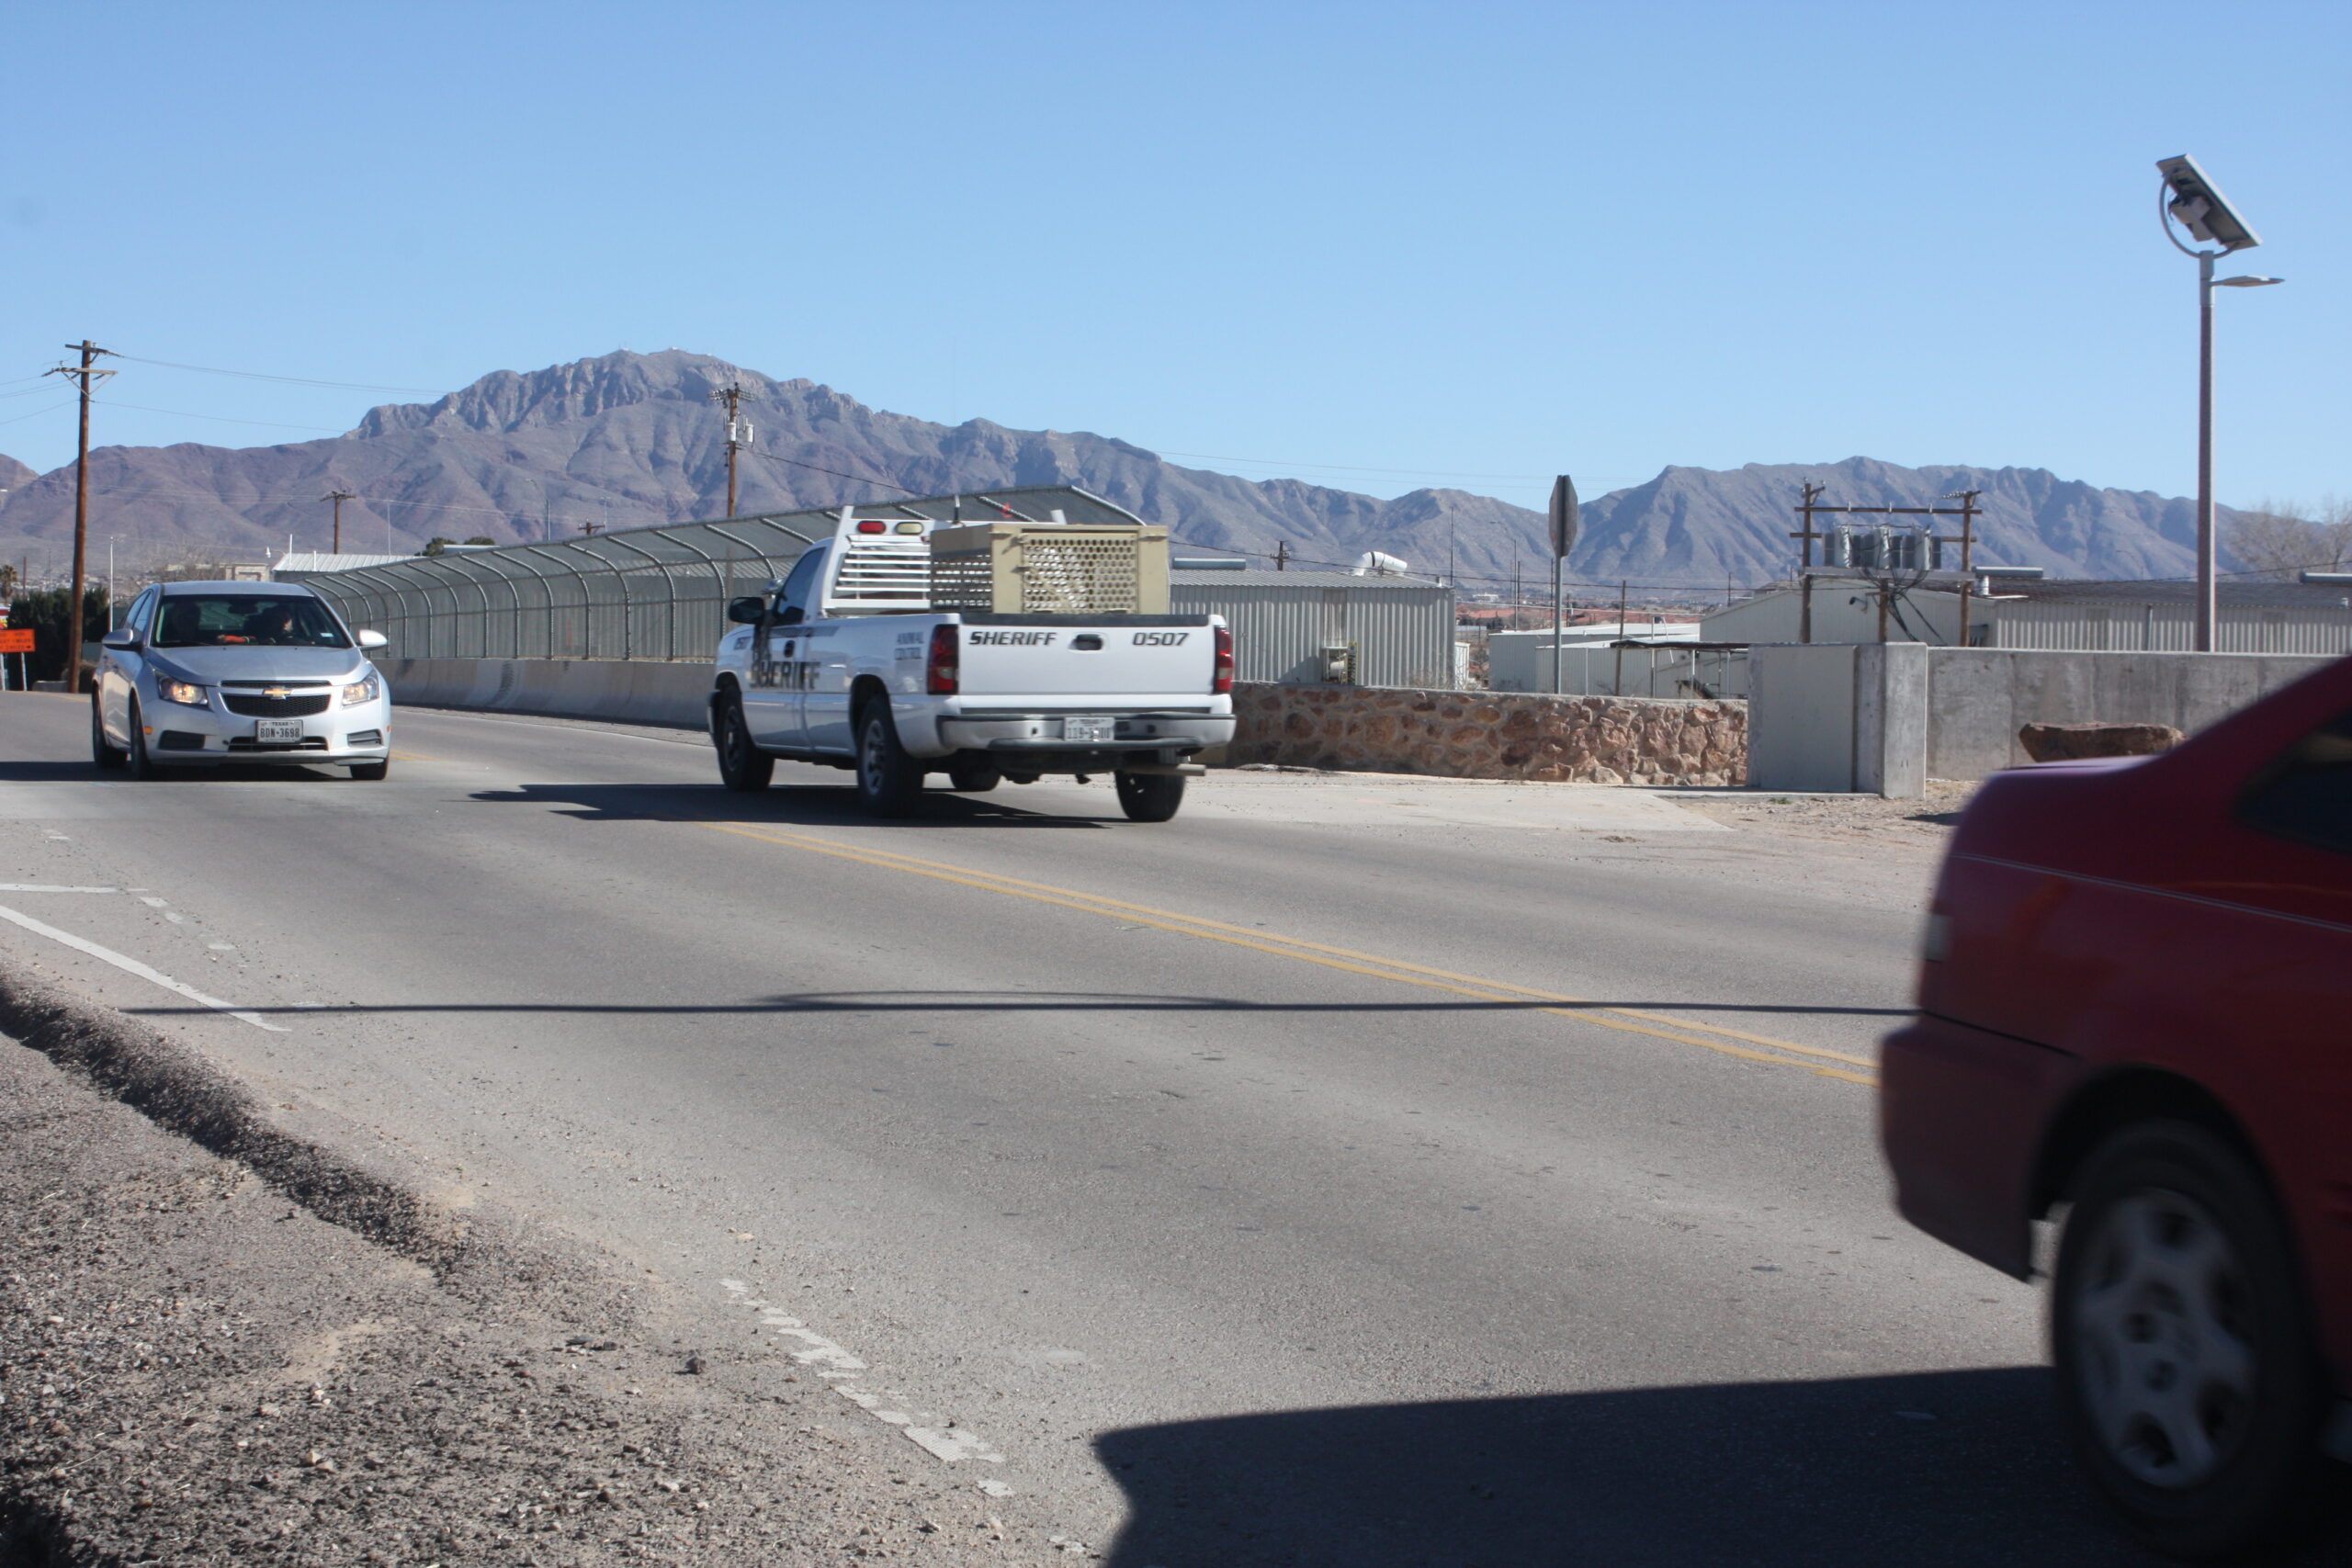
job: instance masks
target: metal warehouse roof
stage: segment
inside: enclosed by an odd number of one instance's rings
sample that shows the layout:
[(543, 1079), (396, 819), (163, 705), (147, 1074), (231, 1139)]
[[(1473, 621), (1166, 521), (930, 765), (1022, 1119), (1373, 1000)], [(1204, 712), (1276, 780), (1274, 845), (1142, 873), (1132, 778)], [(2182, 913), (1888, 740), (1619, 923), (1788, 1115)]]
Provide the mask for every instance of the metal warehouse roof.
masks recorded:
[[(2075, 581), (2071, 580), (1995, 580), (1995, 592), (2001, 596), (2015, 596), (2038, 603), (2166, 604), (2193, 602), (2198, 589), (2194, 581), (2173, 580)], [(2294, 581), (2224, 580), (2216, 582), (2217, 599), (2221, 604), (2247, 607), (2300, 608), (2339, 608), (2348, 592), (2345, 585), (2304, 584)]]
[(1209, 570), (1171, 570), (1171, 584), (1193, 588), (1248, 587), (1260, 588), (1324, 588), (1428, 589), (1445, 586), (1436, 580), (1399, 574), (1359, 575), (1344, 571), (1323, 571), (1213, 569)]

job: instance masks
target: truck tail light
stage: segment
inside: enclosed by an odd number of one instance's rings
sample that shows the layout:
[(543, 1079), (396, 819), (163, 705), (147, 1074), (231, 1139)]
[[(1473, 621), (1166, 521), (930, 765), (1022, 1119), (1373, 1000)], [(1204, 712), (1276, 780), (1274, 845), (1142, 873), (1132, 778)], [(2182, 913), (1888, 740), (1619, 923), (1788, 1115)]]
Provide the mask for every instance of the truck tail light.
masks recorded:
[(933, 626), (930, 641), (926, 671), (926, 690), (931, 694), (956, 694), (960, 684), (960, 660), (957, 626), (944, 624)]
[(862, 535), (879, 535), (888, 532), (888, 525), (885, 522), (877, 520), (861, 520), (856, 525), (856, 531)]
[(1233, 688), (1235, 667), (1232, 634), (1227, 627), (1220, 626), (1215, 628), (1212, 694), (1230, 694)]

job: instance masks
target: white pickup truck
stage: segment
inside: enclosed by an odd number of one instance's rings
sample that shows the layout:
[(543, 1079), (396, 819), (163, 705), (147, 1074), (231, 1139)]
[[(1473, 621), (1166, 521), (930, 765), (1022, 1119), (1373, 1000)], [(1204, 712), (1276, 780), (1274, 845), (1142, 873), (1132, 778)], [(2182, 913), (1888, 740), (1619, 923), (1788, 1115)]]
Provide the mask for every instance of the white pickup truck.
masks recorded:
[(1044, 615), (932, 609), (932, 521), (902, 516), (862, 517), (844, 508), (835, 536), (808, 549), (759, 596), (732, 600), (717, 656), (709, 722), (722, 778), (729, 790), (764, 790), (779, 758), (852, 769), (865, 806), (886, 818), (912, 810), (928, 773), (944, 773), (956, 791), (975, 792), (1051, 774), (1113, 774), (1121, 808), (1134, 821), (1166, 821), (1177, 813), (1195, 754), (1232, 739), (1232, 642), (1221, 616), (1154, 614)]

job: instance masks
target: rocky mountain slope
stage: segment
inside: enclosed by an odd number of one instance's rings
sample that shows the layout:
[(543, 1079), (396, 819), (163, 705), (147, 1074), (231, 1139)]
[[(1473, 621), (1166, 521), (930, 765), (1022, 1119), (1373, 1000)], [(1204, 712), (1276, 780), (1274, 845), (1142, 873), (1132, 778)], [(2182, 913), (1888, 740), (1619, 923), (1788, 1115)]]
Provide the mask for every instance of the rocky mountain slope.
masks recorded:
[[(1136, 445), (1086, 433), (1013, 430), (979, 419), (951, 427), (880, 411), (807, 379), (777, 380), (707, 355), (675, 350), (647, 355), (622, 352), (531, 372), (497, 372), (431, 404), (379, 406), (345, 436), (263, 447), (99, 447), (90, 458), (98, 524), (134, 561), (191, 556), (252, 559), (278, 547), (326, 548), (329, 490), (344, 489), (346, 550), (413, 549), (434, 535), (507, 542), (718, 515), (725, 508), (724, 418), (709, 394), (732, 381), (750, 391), (758, 443), (741, 461), (740, 511), (753, 512), (1019, 485), (1075, 483), (1170, 527), (1185, 545), (1271, 553), (1282, 540), (1301, 561), (1347, 563), (1374, 547), (1437, 571), (1451, 558), (1468, 590), (1503, 587), (1515, 570), (1531, 589), (1549, 579), (1542, 515), (1489, 497), (1435, 488), (1385, 500), (1289, 479), (1252, 481), (1168, 462)], [(2178, 575), (2189, 570), (2189, 503), (2066, 482), (2038, 469), (1905, 468), (1857, 458), (1837, 465), (1753, 466), (1731, 472), (1671, 468), (1647, 484), (1590, 501), (1572, 578), (1702, 587), (1768, 581), (1793, 558), (1788, 511), (1802, 478), (1825, 479), (1836, 502), (1917, 503), (1967, 484), (1985, 490), (1987, 558), (2086, 576)], [(73, 518), (71, 467), (0, 488), (0, 551), (62, 561)]]

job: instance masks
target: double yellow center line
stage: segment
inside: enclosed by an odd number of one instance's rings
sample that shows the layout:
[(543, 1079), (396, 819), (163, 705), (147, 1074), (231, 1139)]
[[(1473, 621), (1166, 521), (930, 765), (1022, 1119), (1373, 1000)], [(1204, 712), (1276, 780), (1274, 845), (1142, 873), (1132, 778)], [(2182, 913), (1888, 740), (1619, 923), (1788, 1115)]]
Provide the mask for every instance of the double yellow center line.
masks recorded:
[(750, 823), (705, 822), (700, 825), (715, 830), (839, 859), (1244, 948), (1319, 966), (1482, 1000), (1536, 1003), (1531, 1010), (1623, 1032), (1650, 1036), (1744, 1060), (1799, 1067), (1820, 1076), (1864, 1085), (1875, 1084), (1871, 1059), (1707, 1023), (1644, 1010), (1597, 1004), (1577, 998), (1448, 971), (1019, 878)]

